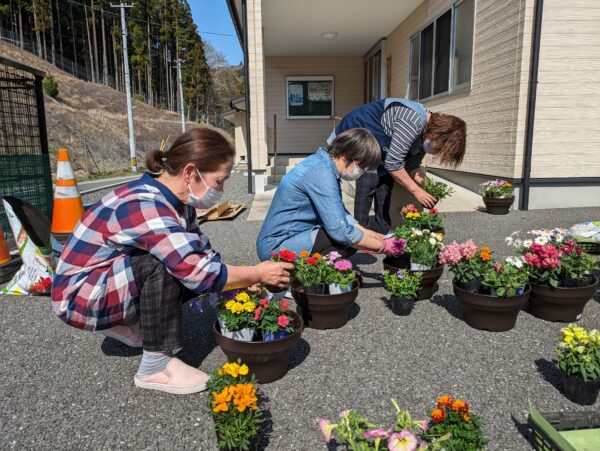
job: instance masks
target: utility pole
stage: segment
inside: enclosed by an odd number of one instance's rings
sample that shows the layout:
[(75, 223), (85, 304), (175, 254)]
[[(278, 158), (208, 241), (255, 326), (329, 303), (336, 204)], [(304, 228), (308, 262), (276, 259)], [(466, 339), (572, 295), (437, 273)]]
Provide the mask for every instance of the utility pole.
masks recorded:
[(186, 132), (185, 117), (185, 113), (183, 93), (182, 70), (181, 66), (184, 61), (180, 59), (176, 59), (177, 67), (178, 78), (179, 92), (180, 102), (181, 120), (182, 132)]
[(124, 70), (127, 103), (128, 117), (128, 123), (130, 143), (131, 170), (137, 173), (137, 163), (133, 117), (131, 90), (131, 86), (128, 57), (127, 34), (127, 31), (125, 15), (125, 8), (130, 8), (134, 5), (129, 5), (123, 3), (119, 4), (111, 4), (111, 7), (121, 9), (121, 18), (122, 34), (123, 48)]

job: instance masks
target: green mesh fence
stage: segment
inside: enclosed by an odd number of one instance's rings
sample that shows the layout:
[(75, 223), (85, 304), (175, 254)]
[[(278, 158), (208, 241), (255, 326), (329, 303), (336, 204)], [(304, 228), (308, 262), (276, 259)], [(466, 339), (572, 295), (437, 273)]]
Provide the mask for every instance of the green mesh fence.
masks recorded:
[[(25, 200), (42, 211), (51, 219), (53, 203), (53, 190), (47, 140), (42, 87), (43, 73), (0, 56), (0, 198), (9, 195)], [(12, 237), (4, 208), (0, 206), (0, 223), (7, 237)]]

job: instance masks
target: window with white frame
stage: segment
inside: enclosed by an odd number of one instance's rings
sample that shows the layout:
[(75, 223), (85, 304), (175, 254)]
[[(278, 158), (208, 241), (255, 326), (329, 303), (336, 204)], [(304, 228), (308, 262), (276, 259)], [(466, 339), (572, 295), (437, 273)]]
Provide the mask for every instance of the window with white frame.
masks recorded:
[(408, 98), (422, 100), (450, 93), (470, 86), (471, 75), (474, 15), (474, 0), (463, 0), (454, 4), (452, 8), (439, 16), (409, 39), (409, 59)]
[(287, 119), (330, 119), (334, 114), (334, 76), (286, 76)]

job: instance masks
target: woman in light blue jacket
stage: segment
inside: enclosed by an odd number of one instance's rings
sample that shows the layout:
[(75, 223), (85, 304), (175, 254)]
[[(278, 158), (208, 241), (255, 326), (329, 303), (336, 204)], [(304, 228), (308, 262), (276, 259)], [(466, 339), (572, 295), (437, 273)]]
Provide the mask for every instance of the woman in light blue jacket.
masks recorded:
[(377, 168), (381, 158), (380, 146), (370, 132), (361, 128), (354, 128), (346, 131), (337, 136), (326, 149), (322, 147), (295, 167), (281, 181), (257, 239), (257, 252), (260, 259), (265, 260), (271, 258), (272, 253), (282, 249), (298, 252), (305, 250), (325, 254), (335, 250), (346, 258), (352, 255), (359, 249), (391, 255), (396, 254), (393, 238), (384, 239), (383, 235), (364, 228), (346, 210), (342, 201), (340, 179), (351, 181), (356, 180), (366, 171)]

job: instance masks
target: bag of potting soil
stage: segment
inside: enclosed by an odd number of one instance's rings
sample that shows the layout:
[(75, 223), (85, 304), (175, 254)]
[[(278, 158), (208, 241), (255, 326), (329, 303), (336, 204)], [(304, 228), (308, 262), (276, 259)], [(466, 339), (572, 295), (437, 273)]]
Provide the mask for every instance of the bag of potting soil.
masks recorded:
[(56, 259), (51, 243), (50, 226), (50, 221), (44, 214), (31, 205), (17, 198), (8, 196), (3, 199), (3, 203), (23, 264), (11, 281), (2, 290), (1, 294), (12, 295), (40, 295), (49, 294), (53, 277), (55, 273)]
[(567, 230), (567, 234), (573, 238), (577, 241), (582, 242), (600, 242), (600, 221), (589, 221), (574, 225)]

